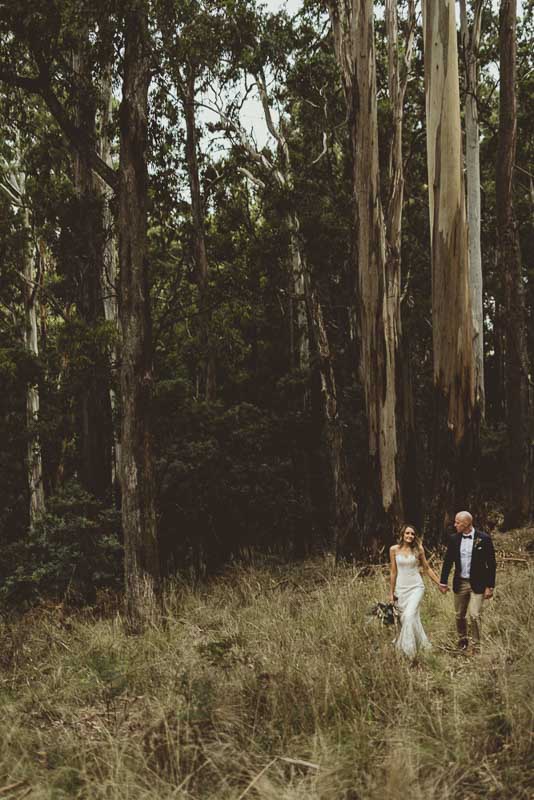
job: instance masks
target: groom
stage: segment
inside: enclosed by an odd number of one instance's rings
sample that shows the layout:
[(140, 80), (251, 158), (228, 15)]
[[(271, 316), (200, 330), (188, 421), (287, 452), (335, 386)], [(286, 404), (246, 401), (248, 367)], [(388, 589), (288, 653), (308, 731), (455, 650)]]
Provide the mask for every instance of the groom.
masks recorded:
[(477, 648), (480, 642), (480, 619), (483, 601), (492, 598), (495, 584), (496, 566), (495, 552), (491, 538), (487, 533), (473, 529), (471, 513), (462, 510), (456, 515), (454, 524), (456, 531), (449, 540), (440, 579), (440, 590), (444, 593), (448, 591), (447, 582), (453, 563), (455, 567), (453, 582), (454, 600), (457, 631), (459, 635), (459, 648), (466, 649), (468, 644), (466, 615), (469, 606), (472, 638)]

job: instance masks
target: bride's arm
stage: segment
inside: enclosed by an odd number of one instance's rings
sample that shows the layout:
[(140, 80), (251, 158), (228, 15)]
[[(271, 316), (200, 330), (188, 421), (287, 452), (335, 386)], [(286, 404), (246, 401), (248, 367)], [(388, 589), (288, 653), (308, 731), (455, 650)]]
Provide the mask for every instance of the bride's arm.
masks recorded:
[(440, 582), (439, 578), (432, 568), (430, 566), (426, 558), (423, 547), (421, 547), (419, 551), (420, 563), (421, 563), (422, 571), (429, 576), (431, 580), (439, 586)]
[(390, 547), (390, 602), (395, 602), (395, 595), (394, 595), (397, 576), (397, 565), (395, 556), (396, 550), (396, 546), (394, 545)]

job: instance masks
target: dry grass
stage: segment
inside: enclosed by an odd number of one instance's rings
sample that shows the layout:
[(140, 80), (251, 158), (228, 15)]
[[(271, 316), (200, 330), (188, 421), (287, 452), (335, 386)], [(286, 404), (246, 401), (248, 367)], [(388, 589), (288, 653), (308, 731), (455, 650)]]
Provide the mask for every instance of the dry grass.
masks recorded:
[(112, 800), (167, 798), (207, 800), (397, 800), (401, 798), (455, 800), (534, 798), (529, 766), (532, 762), (534, 584), (526, 543), (534, 539), (533, 529), (497, 538), (501, 550), (526, 561), (505, 560), (500, 568), (498, 595), (486, 609), (482, 654), (468, 657), (454, 653), (452, 598), (428, 587), (422, 617), (435, 649), (415, 668), (396, 656), (391, 645), (392, 633), (366, 614), (373, 602), (387, 595), (387, 572), (379, 569), (365, 578), (355, 568), (337, 567), (327, 560), (290, 568), (239, 568), (200, 590), (175, 583), (166, 593), (164, 619), (139, 636), (128, 635), (120, 615), (110, 609), (104, 616), (68, 615), (60, 609), (47, 606), (0, 630), (0, 798), (94, 798)]

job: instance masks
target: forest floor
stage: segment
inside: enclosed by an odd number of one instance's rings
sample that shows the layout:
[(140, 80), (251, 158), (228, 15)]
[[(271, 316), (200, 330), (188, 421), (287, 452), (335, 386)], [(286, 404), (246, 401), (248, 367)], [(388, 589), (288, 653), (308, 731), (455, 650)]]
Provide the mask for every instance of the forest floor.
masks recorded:
[(482, 648), (480, 654), (456, 652), (452, 593), (443, 596), (428, 582), (421, 616), (434, 649), (415, 666), (398, 656), (392, 646), (394, 631), (367, 613), (374, 603), (388, 596), (388, 567), (366, 568), (337, 566), (328, 558), (291, 566), (236, 567), (201, 588), (176, 583), (166, 593), (164, 618), (140, 635), (129, 635), (111, 600), (90, 611), (70, 612), (62, 606), (43, 605), (13, 622), (0, 621), (0, 800), (70, 797), (127, 800), (154, 798), (185, 800), (425, 800), (534, 799), (533, 750), (534, 690), (534, 528), (494, 536), (499, 565), (496, 597), (485, 604)]

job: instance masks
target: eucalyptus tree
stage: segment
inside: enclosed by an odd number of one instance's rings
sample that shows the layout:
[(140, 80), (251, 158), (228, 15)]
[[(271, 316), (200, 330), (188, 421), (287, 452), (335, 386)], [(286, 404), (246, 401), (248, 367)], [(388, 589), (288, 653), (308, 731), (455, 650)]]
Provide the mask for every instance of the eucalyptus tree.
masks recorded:
[[(311, 465), (312, 472), (319, 470), (326, 480), (315, 500), (318, 510), (326, 508), (326, 514), (320, 513), (326, 540), (335, 546), (340, 555), (354, 547), (355, 504), (346, 458), (334, 356), (317, 276), (310, 266), (301, 219), (301, 199), (297, 190), (302, 165), (295, 167), (292, 141), (299, 133), (292, 127), (297, 123), (291, 113), (291, 101), (286, 86), (290, 69), (289, 48), (298, 53), (300, 35), (293, 22), (283, 14), (262, 16), (258, 14), (256, 27), (242, 58), (245, 85), (257, 92), (267, 130), (275, 144), (275, 151), (272, 155), (267, 148), (258, 148), (239, 122), (239, 115), (235, 107), (223, 120), (237, 147), (241, 149), (250, 164), (241, 168), (246, 177), (265, 191), (268, 181), (277, 187), (284, 225), (288, 238), (288, 313), (290, 368), (312, 378), (299, 401), (303, 409), (310, 403), (323, 466)], [(327, 153), (329, 119), (324, 114), (325, 98), (321, 96), (322, 130), (318, 139), (318, 157), (306, 156), (308, 170)]]
[(150, 295), (146, 249), (148, 197), (147, 140), (148, 90), (150, 81), (151, 59), (147, 4), (140, 0), (134, 3), (127, 3), (124, 12), (124, 70), (122, 100), (119, 112), (120, 130), (120, 154), (118, 196), (118, 221), (120, 280), (119, 313), (122, 334), (121, 349), (121, 386), (122, 420), (121, 457), (122, 518), (125, 542), (125, 562), (126, 594), (131, 616), (135, 618), (143, 615), (153, 602), (160, 571), (154, 493), (154, 474), (150, 417), (153, 387), (150, 312)]
[[(392, 527), (414, 509), (406, 507), (404, 485), (409, 471), (407, 455), (407, 434), (411, 428), (411, 403), (403, 389), (401, 373), (402, 353), (401, 295), (399, 245), (402, 204), (402, 107), (406, 78), (398, 73), (395, 10), (389, 4), (386, 12), (389, 36), (390, 88), (394, 122), (394, 132), (390, 163), (392, 183), (389, 195), (390, 218), (386, 229), (380, 185), (374, 10), (372, 0), (333, 0), (329, 3), (335, 50), (346, 100), (352, 167), (355, 292), (353, 304), (354, 326), (357, 332), (360, 381), (364, 391), (369, 453), (369, 483), (365, 488), (367, 510), (363, 535), (389, 539)], [(405, 67), (409, 64), (410, 43)]]
[[(416, 31), (416, 11), (415, 0), (408, 0), (405, 19), (399, 20), (396, 0), (386, 0), (384, 17), (387, 48), (388, 93), (391, 136), (389, 146), (385, 203), (386, 275), (394, 282), (396, 296), (400, 305), (405, 290), (400, 287), (402, 272), (401, 256), (405, 182), (404, 154), (403, 150), (405, 102), (408, 83), (411, 77)], [(399, 342), (397, 360), (398, 379), (397, 398), (397, 410), (400, 438), (398, 466), (402, 504), (405, 518), (416, 520), (421, 518), (420, 483), (417, 477), (416, 447), (413, 389), (408, 353), (407, 337), (403, 334)], [(399, 42), (399, 22), (403, 23), (405, 37), (403, 42)], [(395, 311), (400, 323), (400, 308), (396, 306)]]
[[(63, 56), (76, 40), (71, 31), (78, 26), (84, 30), (88, 17), (94, 39), (109, 20), (109, 8), (103, 5), (83, 4), (73, 10), (68, 3), (51, 8), (35, 8), (31, 3), (21, 12), (20, 6), (11, 8), (2, 16), (0, 66), (0, 80), (41, 97), (68, 142), (84, 161), (116, 194), (116, 216), (119, 244), (120, 287), (119, 310), (121, 333), (121, 468), (122, 524), (124, 537), (126, 594), (130, 617), (141, 620), (146, 608), (150, 608), (159, 577), (159, 562), (154, 499), (153, 459), (150, 426), (152, 386), (152, 353), (146, 233), (148, 197), (147, 141), (148, 88), (150, 79), (152, 51), (148, 28), (148, 3), (143, 0), (118, 5), (115, 30), (125, 46), (122, 64), (122, 97), (119, 112), (120, 136), (120, 161), (118, 172), (101, 156), (95, 144), (93, 127), (80, 124), (71, 109), (77, 103), (71, 66)], [(92, 84), (86, 87), (94, 92), (96, 87)]]
[(516, 527), (528, 518), (530, 510), (530, 483), (532, 479), (531, 448), (529, 381), (529, 362), (525, 322), (525, 288), (514, 208), (514, 175), (517, 141), (517, 109), (516, 86), (517, 64), (517, 5), (515, 0), (502, 0), (500, 7), (499, 24), (500, 91), (499, 100), (499, 130), (496, 175), (496, 190), (499, 275), (503, 291), (504, 331), (505, 349), (504, 360), (506, 424), (508, 436), (507, 461), (508, 487), (504, 527)]
[[(113, 209), (114, 192), (110, 186), (99, 177), (94, 176), (97, 191), (102, 208), (102, 231), (103, 235), (102, 258), (102, 267), (100, 271), (101, 293), (105, 320), (111, 327), (112, 333), (109, 350), (110, 363), (112, 375), (116, 370), (120, 362), (118, 305), (119, 281), (119, 259), (117, 233)], [(113, 140), (116, 114), (114, 113), (117, 102), (113, 95), (111, 59), (108, 59), (101, 76), (97, 112), (97, 149), (101, 158), (110, 168), (114, 169)], [(120, 432), (115, 422), (120, 408), (115, 383), (112, 379), (109, 384), (109, 396), (112, 418), (113, 451), (112, 456), (112, 484), (115, 490), (120, 480)]]
[(484, 357), (483, 282), (481, 244), (480, 134), (478, 116), (478, 88), (479, 76), (478, 53), (480, 45), (484, 0), (475, 0), (472, 4), (472, 20), (468, 16), (467, 0), (460, 0), (461, 37), (465, 85), (464, 115), (465, 135), (465, 152), (467, 215), (469, 247), (469, 282), (471, 297), (471, 310), (473, 318), (473, 347), (475, 354), (475, 398), (482, 418), (485, 412)]
[[(30, 203), (26, 188), (26, 174), (23, 162), (20, 137), (16, 131), (12, 136), (11, 148), (11, 157), (9, 161), (2, 157), (0, 161), (0, 189), (4, 194), (18, 217), (21, 231), (20, 253), (22, 289), (24, 305), (23, 344), (30, 357), (35, 359), (39, 356), (38, 323), (39, 283), (36, 266), (38, 262), (36, 242), (32, 228)], [(29, 514), (30, 526), (33, 526), (45, 510), (45, 502), (41, 445), (38, 426), (39, 422), (40, 401), (39, 388), (36, 382), (29, 380), (26, 387), (26, 398), (27, 450), (26, 464), (29, 499)]]
[[(76, 274), (78, 314), (89, 331), (98, 330), (105, 318), (103, 290), (105, 232), (103, 215), (105, 199), (101, 190), (101, 180), (93, 173), (87, 151), (72, 150), (72, 177), (77, 209), (74, 219), (74, 239), (78, 243), (73, 258)], [(80, 481), (85, 488), (101, 500), (109, 499), (111, 491), (111, 410), (109, 388), (96, 365), (86, 371), (86, 377), (81, 387), (79, 432), (81, 456)], [(98, 150), (97, 111), (99, 100), (99, 85), (93, 78), (95, 54), (91, 50), (88, 23), (83, 18), (73, 37), (71, 58), (72, 64), (73, 119), (76, 126), (84, 131), (91, 151)], [(105, 356), (97, 342), (93, 358), (102, 360)]]
[(185, 127), (185, 158), (190, 197), (192, 258), (198, 291), (198, 323), (200, 346), (200, 357), (197, 372), (197, 395), (204, 400), (213, 401), (216, 395), (216, 349), (213, 339), (210, 288), (210, 270), (206, 232), (207, 222), (208, 187), (202, 185), (202, 162), (206, 163), (206, 153), (201, 151), (201, 128), (199, 111), (207, 94), (214, 91), (224, 92), (225, 86), (236, 77), (236, 66), (251, 19), (251, 3), (247, 0), (229, 3), (225, 0), (209, 0), (181, 2), (174, 0), (159, 0), (156, 4), (160, 62), (160, 79), (164, 92), (169, 82), (178, 99), (179, 107), (178, 117)]
[(438, 0), (423, 4), (428, 183), (432, 261), (432, 318), (434, 369), (435, 419), (433, 465), (433, 517), (434, 533), (439, 535), (449, 521), (454, 508), (466, 507), (473, 482), (481, 407), (476, 392), (476, 361), (473, 343), (475, 338), (471, 308), (468, 236), (465, 205), (460, 110), (457, 40), (454, 0)]

